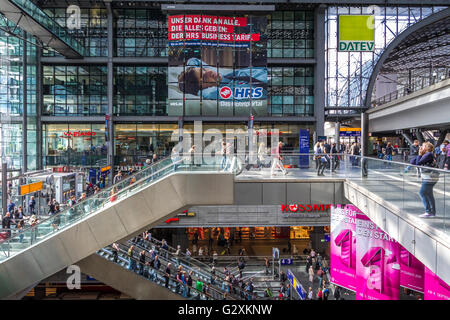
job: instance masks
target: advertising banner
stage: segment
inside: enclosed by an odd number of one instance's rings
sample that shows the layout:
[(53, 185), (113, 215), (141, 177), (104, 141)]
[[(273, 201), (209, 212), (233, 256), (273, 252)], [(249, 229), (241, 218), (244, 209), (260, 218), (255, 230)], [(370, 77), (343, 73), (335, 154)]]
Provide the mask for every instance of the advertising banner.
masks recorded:
[(441, 279), (429, 269), (425, 266), (425, 275), (424, 280), (425, 284), (424, 297), (425, 300), (450, 300), (450, 285)]
[(404, 248), (399, 244), (400, 250), (400, 286), (413, 290), (420, 292), (424, 292), (424, 265), (416, 258)]
[(357, 300), (399, 300), (400, 296), (400, 269), (399, 244), (386, 233), (377, 227), (368, 217), (361, 213), (358, 213), (356, 218), (356, 241), (357, 245), (356, 254), (356, 294)]
[(338, 22), (338, 51), (343, 51), (347, 52), (351, 51), (356, 52), (363, 52), (374, 51), (375, 47), (375, 25), (374, 23), (375, 15), (339, 15)]
[(228, 116), (243, 115), (247, 116), (251, 114), (260, 116), (267, 114), (267, 38), (266, 34), (267, 22), (267, 16), (225, 16), (203, 15), (169, 15), (168, 20), (168, 32), (169, 68), (168, 83), (169, 115), (195, 115)]
[(310, 138), (309, 131), (309, 130), (304, 129), (300, 129), (299, 132), (299, 154), (300, 152), (299, 161), (299, 167), (302, 168), (309, 168), (309, 157), (310, 143), (309, 136)]
[(350, 290), (356, 291), (356, 214), (360, 212), (358, 208), (352, 205), (337, 205), (335, 206), (331, 206), (331, 222), (330, 261), (330, 271), (331, 281), (335, 284)]

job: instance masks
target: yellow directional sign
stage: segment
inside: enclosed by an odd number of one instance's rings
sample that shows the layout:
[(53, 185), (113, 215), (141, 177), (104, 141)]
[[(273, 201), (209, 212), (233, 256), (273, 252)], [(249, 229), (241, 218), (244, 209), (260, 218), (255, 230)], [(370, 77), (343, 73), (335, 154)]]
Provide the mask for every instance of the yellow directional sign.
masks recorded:
[(19, 195), (24, 195), (32, 193), (39, 191), (43, 189), (43, 182), (41, 181), (42, 182), (37, 182), (20, 186), (19, 187)]

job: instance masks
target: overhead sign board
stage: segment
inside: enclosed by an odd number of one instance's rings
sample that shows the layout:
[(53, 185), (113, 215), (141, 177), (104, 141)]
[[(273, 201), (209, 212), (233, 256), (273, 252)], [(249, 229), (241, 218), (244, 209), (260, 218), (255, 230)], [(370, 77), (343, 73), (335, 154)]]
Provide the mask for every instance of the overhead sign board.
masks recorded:
[(37, 182), (29, 184), (19, 186), (19, 195), (24, 195), (32, 193), (39, 191), (43, 189), (43, 182), (41, 181), (39, 182)]
[(351, 52), (373, 52), (375, 48), (375, 36), (374, 15), (339, 15), (338, 22), (338, 51)]

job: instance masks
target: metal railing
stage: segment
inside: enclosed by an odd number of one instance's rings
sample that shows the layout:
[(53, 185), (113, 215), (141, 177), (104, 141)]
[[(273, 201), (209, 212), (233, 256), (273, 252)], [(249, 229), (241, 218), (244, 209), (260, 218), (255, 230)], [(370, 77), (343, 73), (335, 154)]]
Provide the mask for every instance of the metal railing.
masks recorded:
[(450, 72), (444, 72), (441, 77), (422, 77), (417, 81), (409, 86), (406, 86), (392, 92), (372, 101), (370, 106), (374, 107), (382, 105), (411, 94), (417, 91), (425, 88), (450, 78)]

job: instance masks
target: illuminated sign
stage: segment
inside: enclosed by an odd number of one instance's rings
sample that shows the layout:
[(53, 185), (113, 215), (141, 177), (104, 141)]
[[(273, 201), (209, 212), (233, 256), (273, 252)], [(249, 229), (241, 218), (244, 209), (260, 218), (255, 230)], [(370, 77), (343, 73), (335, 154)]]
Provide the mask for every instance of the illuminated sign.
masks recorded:
[(331, 204), (315, 204), (311, 205), (307, 204), (308, 205), (298, 204), (292, 204), (288, 205), (281, 205), (281, 212), (295, 213), (306, 212), (316, 212), (321, 211), (323, 212), (328, 210), (331, 208)]
[(91, 131), (66, 131), (68, 132), (64, 132), (64, 136), (59, 136), (65, 138), (78, 137), (91, 136), (95, 136), (96, 134), (95, 132)]
[(375, 48), (375, 36), (374, 15), (339, 15), (338, 24), (338, 51), (353, 52), (372, 52)]
[(39, 191), (43, 189), (43, 182), (41, 181), (42, 182), (37, 182), (20, 186), (19, 187), (19, 195), (24, 195), (32, 193)]
[(102, 168), (101, 169), (102, 174), (103, 172), (108, 171), (111, 169), (111, 166), (107, 166)]
[(196, 14), (192, 15), (168, 15), (168, 53), (169, 59), (168, 82), (168, 115), (177, 116), (183, 112), (216, 115), (222, 114), (247, 115), (252, 107), (252, 114), (263, 116), (267, 115), (267, 31), (267, 16), (220, 16)]

